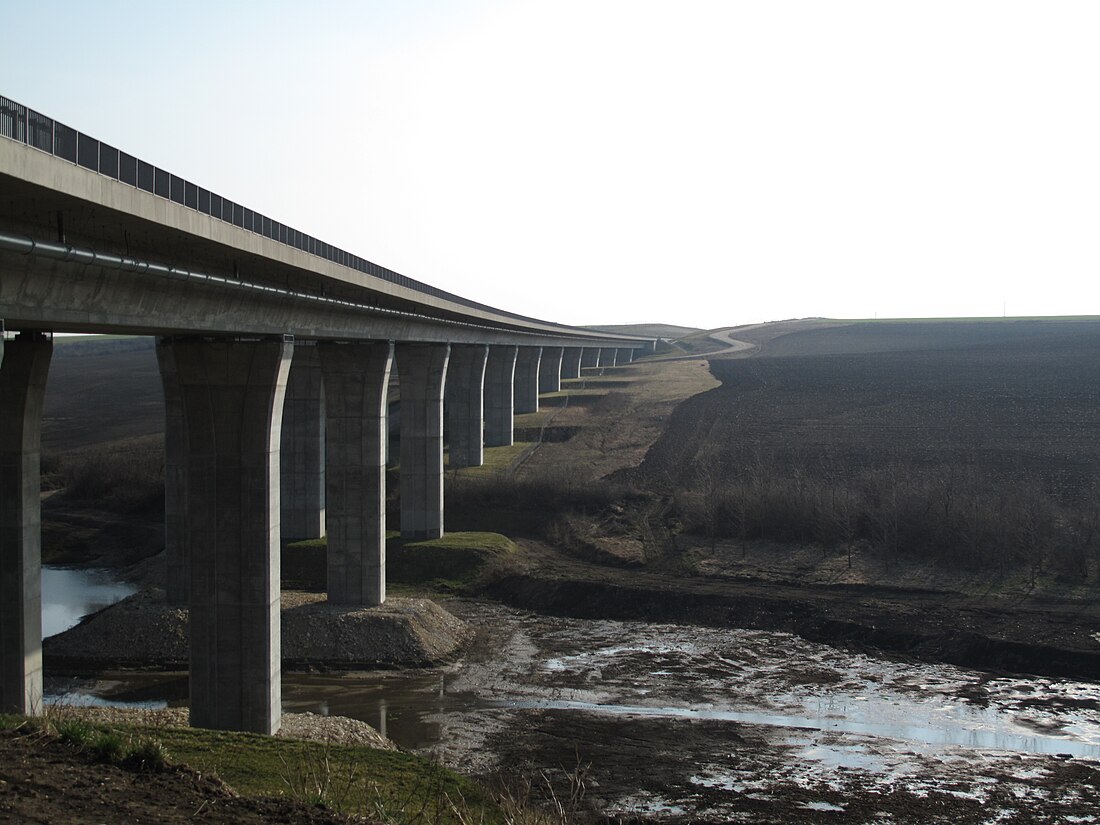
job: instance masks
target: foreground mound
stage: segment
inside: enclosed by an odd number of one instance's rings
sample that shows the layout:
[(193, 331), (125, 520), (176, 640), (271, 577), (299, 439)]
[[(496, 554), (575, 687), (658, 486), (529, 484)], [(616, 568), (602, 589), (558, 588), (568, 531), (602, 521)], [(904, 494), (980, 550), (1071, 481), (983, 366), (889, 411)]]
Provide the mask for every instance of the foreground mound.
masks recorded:
[[(282, 650), (284, 665), (344, 668), (421, 667), (434, 665), (453, 657), (471, 637), (468, 626), (429, 599), (395, 598), (378, 607), (355, 608), (328, 604), (323, 594), (287, 591), (282, 594)], [(185, 668), (188, 661), (188, 610), (165, 604), (163, 591), (152, 587), (84, 619), (79, 625), (44, 641), (43, 652), (48, 666), (60, 669), (123, 667)]]

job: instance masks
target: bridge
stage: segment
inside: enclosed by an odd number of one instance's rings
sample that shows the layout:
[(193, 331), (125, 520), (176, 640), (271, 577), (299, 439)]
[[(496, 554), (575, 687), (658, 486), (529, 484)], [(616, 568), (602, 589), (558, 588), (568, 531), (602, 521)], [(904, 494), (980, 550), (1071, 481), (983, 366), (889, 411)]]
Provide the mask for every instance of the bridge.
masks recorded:
[(190, 719), (194, 726), (273, 733), (280, 725), (280, 541), (328, 535), (328, 601), (350, 607), (378, 605), (386, 599), (385, 518), (388, 391), (395, 367), (400, 395), (400, 529), (403, 537), (428, 538), (443, 535), (443, 457), (445, 428), (451, 467), (482, 465), (484, 447), (512, 444), (514, 414), (537, 411), (540, 393), (559, 391), (561, 379), (579, 377), (583, 367), (615, 365), (653, 348), (652, 339), (610, 334), (530, 318), (466, 299), (381, 267), (155, 166), (9, 99), (0, 97), (0, 349), (0, 709), (28, 714), (42, 710), (40, 452), (41, 411), (55, 331), (155, 336), (166, 409), (165, 476), (167, 599), (190, 608)]

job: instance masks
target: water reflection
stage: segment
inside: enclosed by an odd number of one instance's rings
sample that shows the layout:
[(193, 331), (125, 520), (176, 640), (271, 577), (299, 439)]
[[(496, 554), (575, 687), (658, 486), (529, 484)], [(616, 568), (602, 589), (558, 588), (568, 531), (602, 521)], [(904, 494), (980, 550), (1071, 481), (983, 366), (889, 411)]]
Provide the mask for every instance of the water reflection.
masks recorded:
[(60, 633), (77, 624), (85, 616), (117, 602), (136, 592), (136, 588), (132, 585), (114, 580), (108, 571), (98, 570), (61, 568), (44, 566), (42, 570), (42, 634), (44, 638)]
[[(803, 757), (820, 762), (866, 766), (875, 759), (860, 748), (865, 741), (891, 741), (925, 754), (957, 747), (1100, 758), (1100, 723), (1091, 707), (1100, 701), (1100, 685), (1045, 679), (994, 679), (950, 666), (894, 662), (814, 644), (788, 634), (610, 621), (588, 621), (532, 616), (487, 604), (461, 603), (450, 606), (485, 636), (459, 665), (440, 669), (336, 674), (283, 673), (283, 710), (353, 717), (367, 722), (403, 747), (416, 750), (455, 746), (455, 731), (462, 731), (468, 750), (478, 750), (487, 728), (539, 711), (745, 723), (773, 729), (776, 741), (794, 747)], [(186, 674), (166, 683), (154, 675), (100, 679), (80, 689), (111, 702), (185, 701)], [(974, 704), (959, 697), (981, 683), (986, 701)]]

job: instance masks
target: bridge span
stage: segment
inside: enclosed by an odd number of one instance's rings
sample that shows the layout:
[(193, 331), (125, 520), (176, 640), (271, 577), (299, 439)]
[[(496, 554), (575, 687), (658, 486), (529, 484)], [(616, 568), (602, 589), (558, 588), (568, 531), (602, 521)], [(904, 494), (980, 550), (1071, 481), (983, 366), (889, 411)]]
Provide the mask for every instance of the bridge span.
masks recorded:
[(40, 561), (40, 435), (42, 406), (55, 331), (155, 335), (166, 408), (165, 506), (168, 600), (190, 608), (190, 693), (192, 725), (273, 733), (281, 724), (279, 554), (282, 539), (328, 536), (328, 601), (349, 606), (378, 605), (386, 599), (385, 516), (388, 386), (394, 368), (400, 379), (400, 531), (405, 538), (442, 536), (444, 420), (451, 467), (481, 465), (484, 447), (512, 444), (514, 414), (538, 410), (539, 393), (558, 391), (561, 379), (579, 377), (582, 368), (627, 362), (655, 341), (556, 324), (497, 309), (401, 275), (265, 216), (0, 96), (0, 357), (0, 709), (35, 714), (42, 706)]

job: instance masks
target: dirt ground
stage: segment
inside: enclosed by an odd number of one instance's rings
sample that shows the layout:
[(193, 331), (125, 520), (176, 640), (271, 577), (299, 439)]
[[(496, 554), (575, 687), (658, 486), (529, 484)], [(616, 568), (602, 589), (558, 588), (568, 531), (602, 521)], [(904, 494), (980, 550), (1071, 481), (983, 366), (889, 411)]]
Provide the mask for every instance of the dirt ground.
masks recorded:
[(227, 825), (268, 825), (275, 822), (297, 825), (346, 825), (346, 820), (325, 809), (284, 800), (267, 800), (241, 797), (217, 779), (180, 767), (161, 772), (139, 772), (95, 762), (53, 738), (34, 732), (2, 731), (0, 735), (0, 822), (27, 825), (40, 822), (44, 825), (100, 825), (112, 823), (173, 825), (177, 823), (223, 823)]

